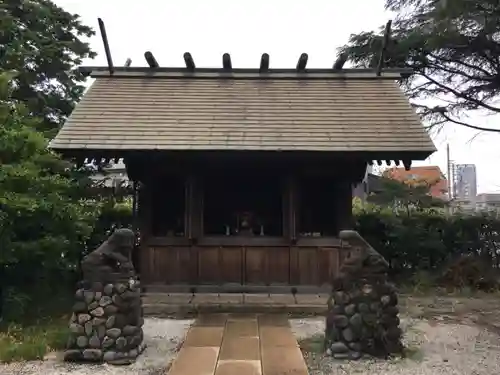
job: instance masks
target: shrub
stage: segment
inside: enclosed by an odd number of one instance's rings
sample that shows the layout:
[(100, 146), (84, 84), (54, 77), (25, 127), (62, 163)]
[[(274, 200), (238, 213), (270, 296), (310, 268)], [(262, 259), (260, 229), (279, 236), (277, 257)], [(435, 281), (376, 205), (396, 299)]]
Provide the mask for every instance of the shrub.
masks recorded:
[[(457, 286), (486, 284), (491, 285), (499, 266), (500, 220), (490, 215), (447, 215), (435, 210), (396, 211), (368, 204), (363, 207), (355, 204), (356, 229), (387, 259), (391, 266), (390, 272), (393, 277), (400, 278), (413, 277), (418, 271), (425, 271), (434, 275), (443, 283), (450, 283)], [(488, 275), (488, 280), (480, 279), (479, 274)], [(478, 275), (473, 276), (475, 271)]]

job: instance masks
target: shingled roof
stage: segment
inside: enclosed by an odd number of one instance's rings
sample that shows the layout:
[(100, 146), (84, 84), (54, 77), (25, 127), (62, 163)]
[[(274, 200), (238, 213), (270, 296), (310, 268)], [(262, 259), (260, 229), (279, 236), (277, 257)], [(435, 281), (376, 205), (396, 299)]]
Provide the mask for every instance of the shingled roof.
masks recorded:
[(318, 70), (300, 74), (295, 72), (270, 72), (262, 75), (255, 71), (233, 71), (228, 74), (198, 71), (188, 74), (184, 71), (169, 70), (151, 73), (135, 69), (116, 72), (111, 76), (101, 68), (93, 71), (95, 81), (50, 145), (57, 150), (230, 150), (364, 152), (414, 152), (424, 158), (435, 151), (435, 147), (416, 114), (395, 81), (400, 75), (383, 74), (379, 78), (371, 71), (332, 73)]

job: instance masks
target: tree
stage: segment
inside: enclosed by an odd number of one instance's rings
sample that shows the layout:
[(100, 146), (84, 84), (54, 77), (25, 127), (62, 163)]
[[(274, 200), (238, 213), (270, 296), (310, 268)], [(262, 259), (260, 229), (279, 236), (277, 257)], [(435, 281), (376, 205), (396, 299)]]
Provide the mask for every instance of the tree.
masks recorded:
[(20, 73), (15, 79), (12, 99), (22, 103), (28, 108), (31, 115), (42, 118), (36, 125), (40, 131), (48, 131), (51, 136), (71, 112), (83, 93), (85, 88), (82, 84), (86, 78), (76, 68), (84, 58), (93, 58), (96, 54), (90, 50), (89, 45), (79, 38), (94, 36), (94, 31), (89, 27), (82, 25), (78, 15), (68, 13), (48, 0), (3, 0), (0, 9), (0, 33), (1, 37), (0, 48), (0, 65), (3, 70), (15, 70)]
[(47, 139), (36, 130), (39, 120), (31, 116), (28, 110), (10, 96), (16, 81), (13, 73), (0, 72), (0, 250), (0, 288), (38, 286), (55, 270), (61, 270), (60, 274), (52, 273), (57, 277), (74, 267), (90, 235), (99, 211), (99, 203), (84, 199), (85, 181), (90, 184), (90, 179), (77, 178), (71, 166), (47, 149)]
[[(397, 13), (397, 17), (392, 26), (391, 40), (388, 46), (384, 61), (386, 67), (405, 67), (414, 69), (414, 74), (402, 81), (402, 86), (419, 113), (432, 127), (449, 122), (483, 131), (500, 132), (500, 127), (488, 128), (477, 126), (468, 122), (463, 117), (465, 111), (482, 110), (490, 114), (500, 113), (500, 105), (497, 99), (500, 92), (500, 37), (500, 3), (496, 0), (386, 0), (386, 8)], [(380, 54), (383, 38), (382, 33), (368, 31), (351, 36), (347, 44), (338, 51), (356, 66), (365, 67), (376, 67)], [(439, 99), (439, 105), (423, 103), (427, 99)]]
[(388, 206), (397, 209), (403, 209), (409, 214), (412, 209), (423, 210), (432, 208), (445, 207), (445, 201), (430, 196), (430, 188), (436, 183), (420, 180), (402, 182), (386, 177), (381, 177), (380, 183), (380, 187), (367, 198), (368, 202), (383, 206)]

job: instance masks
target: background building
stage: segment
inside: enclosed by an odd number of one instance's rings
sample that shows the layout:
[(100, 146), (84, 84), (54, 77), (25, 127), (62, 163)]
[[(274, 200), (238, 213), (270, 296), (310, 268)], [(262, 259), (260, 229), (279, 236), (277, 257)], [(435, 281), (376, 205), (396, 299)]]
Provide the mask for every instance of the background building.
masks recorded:
[(473, 164), (454, 164), (452, 168), (453, 170), (453, 196), (456, 200), (463, 201), (467, 201), (474, 205), (477, 193), (477, 183), (476, 166)]

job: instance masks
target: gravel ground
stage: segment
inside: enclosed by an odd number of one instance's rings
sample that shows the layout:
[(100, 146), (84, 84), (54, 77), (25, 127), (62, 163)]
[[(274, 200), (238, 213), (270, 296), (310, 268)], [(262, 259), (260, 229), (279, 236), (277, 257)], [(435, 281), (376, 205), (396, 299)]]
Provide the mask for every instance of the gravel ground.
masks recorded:
[[(411, 375), (483, 375), (500, 374), (500, 338), (498, 334), (476, 325), (460, 324), (422, 319), (402, 318), (401, 327), (405, 333), (404, 342), (409, 351), (408, 358), (404, 359), (393, 359), (388, 361), (368, 359), (357, 361), (338, 361), (318, 353), (303, 352), (311, 375), (344, 374), (369, 375), (395, 375), (400, 374)], [(290, 321), (292, 328), (298, 340), (319, 335), (324, 332), (324, 319), (295, 319)]]
[(66, 363), (61, 361), (60, 356), (53, 356), (45, 361), (27, 362), (23, 362), (4, 365), (0, 365), (0, 375), (103, 375), (107, 374), (112, 375), (157, 375), (164, 374), (166, 369), (174, 358), (178, 349), (183, 340), (193, 320), (181, 320), (146, 318), (144, 326), (144, 339), (147, 347), (144, 353), (139, 357), (135, 363), (129, 366), (93, 365), (81, 365)]

